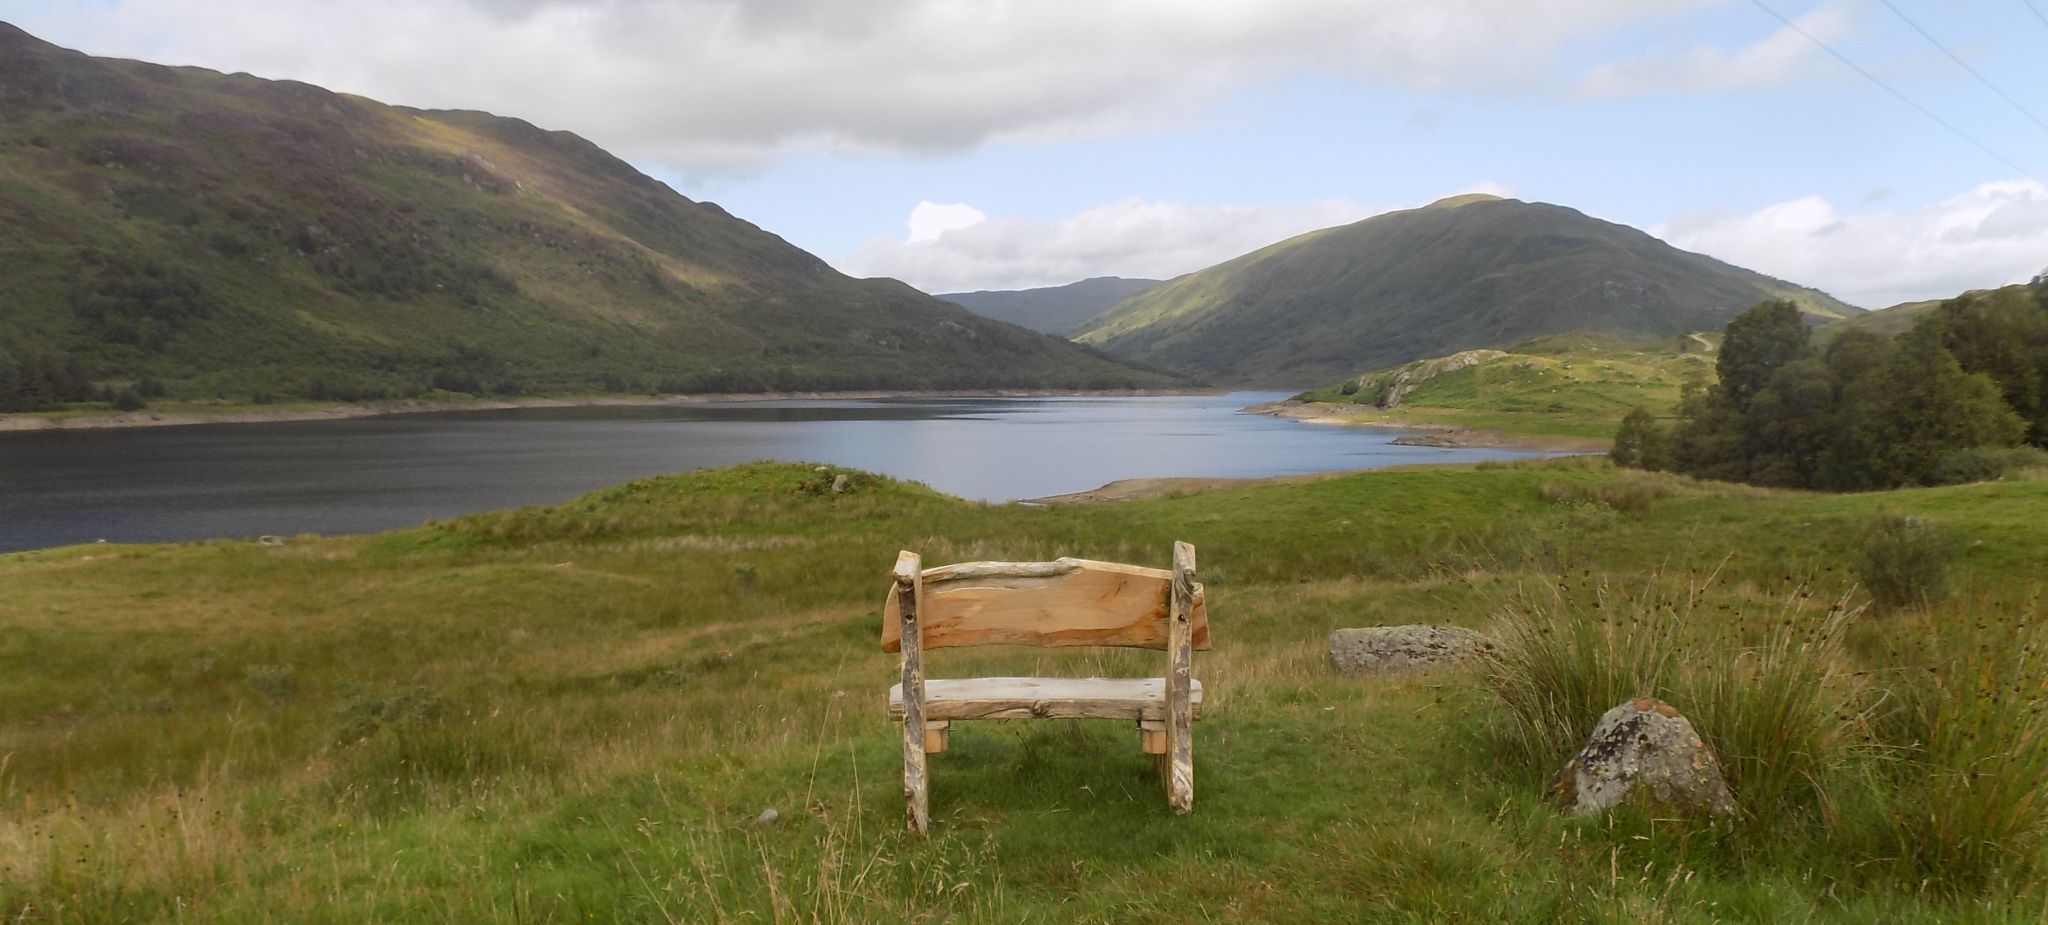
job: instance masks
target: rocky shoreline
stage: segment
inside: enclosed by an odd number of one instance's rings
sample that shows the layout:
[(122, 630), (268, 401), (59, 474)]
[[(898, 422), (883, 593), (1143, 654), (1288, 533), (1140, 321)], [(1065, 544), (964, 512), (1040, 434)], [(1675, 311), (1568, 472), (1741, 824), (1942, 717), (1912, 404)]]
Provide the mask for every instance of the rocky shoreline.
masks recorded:
[(1609, 447), (1608, 441), (1585, 437), (1512, 434), (1496, 430), (1472, 428), (1466, 425), (1420, 421), (1366, 421), (1344, 413), (1327, 403), (1303, 402), (1290, 399), (1246, 408), (1245, 412), (1289, 418), (1303, 423), (1425, 432), (1398, 437), (1392, 441), (1395, 445), (1452, 448), (1479, 448), (1508, 449), (1555, 453), (1604, 453)]

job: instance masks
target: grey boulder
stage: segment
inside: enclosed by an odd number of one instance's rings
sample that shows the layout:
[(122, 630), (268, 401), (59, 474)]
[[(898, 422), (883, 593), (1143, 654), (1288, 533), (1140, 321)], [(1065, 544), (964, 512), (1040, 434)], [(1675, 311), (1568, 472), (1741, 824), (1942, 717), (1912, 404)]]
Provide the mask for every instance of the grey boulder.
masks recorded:
[(1456, 627), (1428, 625), (1405, 625), (1399, 626), (1341, 629), (1335, 630), (1330, 637), (1330, 659), (1333, 669), (1344, 674), (1385, 674), (1412, 671), (1461, 662), (1476, 656), (1489, 645), (1483, 636), (1470, 630)]
[(1734, 813), (1736, 807), (1717, 757), (1699, 736), (1690, 722), (1669, 704), (1647, 696), (1618, 705), (1601, 717), (1588, 742), (1564, 767), (1550, 789), (1560, 805), (1574, 815), (1598, 815), (1631, 800), (1640, 800), (1659, 810), (1721, 817)]

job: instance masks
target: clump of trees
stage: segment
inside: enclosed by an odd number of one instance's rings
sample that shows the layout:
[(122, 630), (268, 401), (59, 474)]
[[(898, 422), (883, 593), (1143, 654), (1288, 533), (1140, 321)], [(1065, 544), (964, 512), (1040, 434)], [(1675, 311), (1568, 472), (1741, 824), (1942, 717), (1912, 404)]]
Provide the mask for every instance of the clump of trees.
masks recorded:
[(1714, 385), (1689, 385), (1678, 408), (1676, 425), (1666, 430), (1645, 408), (1630, 413), (1618, 432), (1612, 457), (1618, 465), (1677, 471), (1704, 478), (1774, 486), (1835, 490), (1863, 490), (1992, 478), (2009, 467), (2047, 458), (2035, 447), (2048, 446), (2048, 287), (2038, 283), (2028, 291), (1973, 294), (1943, 304), (1895, 339), (1862, 330), (1849, 330), (1817, 349), (1796, 305), (1782, 301), (1765, 302), (1737, 317), (1725, 330)]
[(46, 354), (20, 357), (0, 347), (0, 412), (36, 411), (58, 406), (64, 403), (88, 401), (95, 397), (93, 383), (76, 357), (59, 357)]

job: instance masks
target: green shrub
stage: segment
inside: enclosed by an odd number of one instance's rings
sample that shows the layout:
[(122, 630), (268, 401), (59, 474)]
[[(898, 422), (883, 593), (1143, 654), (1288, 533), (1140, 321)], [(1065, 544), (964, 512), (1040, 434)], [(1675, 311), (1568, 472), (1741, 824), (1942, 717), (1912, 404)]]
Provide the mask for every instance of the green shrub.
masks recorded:
[(2003, 447), (1981, 446), (1953, 451), (1942, 456), (1936, 464), (1932, 481), (1936, 484), (1958, 484), (1998, 480), (2018, 471), (2048, 466), (2048, 450), (2030, 446)]
[(1948, 590), (1948, 570), (1955, 553), (1954, 542), (1933, 523), (1922, 518), (1900, 515), (1880, 515), (1867, 524), (1860, 553), (1854, 568), (1857, 577), (1880, 609), (1891, 610), (1934, 603), (1946, 597)]

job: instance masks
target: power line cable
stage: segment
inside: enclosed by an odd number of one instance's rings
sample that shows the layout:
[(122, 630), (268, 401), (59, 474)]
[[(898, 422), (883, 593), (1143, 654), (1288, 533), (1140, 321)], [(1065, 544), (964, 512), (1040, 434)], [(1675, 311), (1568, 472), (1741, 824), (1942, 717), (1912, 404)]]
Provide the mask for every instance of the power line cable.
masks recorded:
[(1881, 4), (1893, 12), (1896, 16), (1961, 67), (1983, 85), (2004, 100), (2016, 110), (2042, 128), (2048, 131), (2048, 123), (2006, 92), (1997, 86), (1965, 60), (1940, 42), (1925, 29), (1909, 17), (1890, 0), (1878, 0)]
[(2020, 0), (2035, 16), (2041, 20), (2044, 26), (2048, 26), (2048, 13), (2044, 13), (2039, 7), (2034, 5), (2033, 0)]
[(1816, 37), (1760, 0), (1750, 0), (1753, 4), (1842, 63), (1907, 105), (1993, 158), (2025, 176), (2034, 176), (2034, 172), (2019, 165), (1903, 93)]

